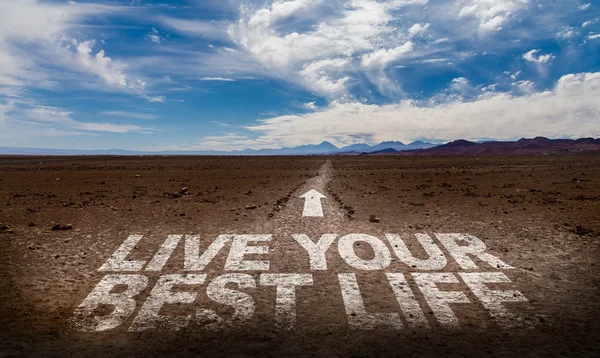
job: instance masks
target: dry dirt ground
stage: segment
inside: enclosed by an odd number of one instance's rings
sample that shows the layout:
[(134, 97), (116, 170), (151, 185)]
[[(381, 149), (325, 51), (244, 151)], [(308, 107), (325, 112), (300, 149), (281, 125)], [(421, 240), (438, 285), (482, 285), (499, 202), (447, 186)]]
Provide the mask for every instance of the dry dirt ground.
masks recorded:
[[(402, 157), (390, 156), (328, 157), (0, 157), (0, 325), (0, 356), (146, 356), (150, 355), (251, 356), (434, 356), (598, 356), (600, 350), (600, 156), (454, 157)], [(169, 235), (200, 235), (200, 254), (221, 234), (272, 234), (267, 254), (246, 254), (246, 260), (269, 260), (269, 270), (236, 271), (251, 276), (252, 285), (227, 287), (249, 294), (255, 310), (246, 323), (215, 330), (207, 329), (211, 317), (193, 319), (177, 332), (164, 327), (133, 333), (129, 329), (161, 275), (185, 274), (183, 238), (160, 271), (102, 272), (98, 270), (130, 235), (144, 235), (127, 259), (150, 261)], [(148, 286), (135, 297), (135, 310), (117, 328), (99, 332), (80, 332), (76, 309), (104, 277), (111, 274), (136, 274), (148, 277)], [(399, 261), (384, 234), (400, 234), (415, 257), (427, 258), (414, 234), (429, 234), (445, 255), (448, 265), (437, 271), (451, 275), (456, 282), (436, 284), (441, 292), (463, 292), (468, 302), (448, 304), (460, 327), (446, 328), (412, 276), (426, 271)], [(165, 317), (193, 316), (201, 307), (213, 310), (220, 317), (231, 317), (234, 309), (208, 296), (207, 283), (231, 270), (226, 270), (231, 245), (229, 241), (199, 273), (207, 275), (205, 284), (174, 287), (174, 291), (197, 294), (190, 304), (164, 304), (159, 313)], [(490, 290), (518, 290), (528, 301), (502, 304), (518, 324), (503, 328), (459, 274), (466, 272), (502, 272), (511, 282), (488, 284)], [(343, 236), (355, 233), (368, 234), (381, 240), (391, 252), (392, 262), (379, 270), (358, 269), (342, 258), (337, 245)], [(482, 239), (489, 253), (515, 268), (501, 270), (471, 256), (478, 269), (465, 271), (436, 237), (435, 233), (464, 233)], [(367, 313), (400, 313), (401, 327), (379, 326), (372, 329), (354, 329), (349, 322), (357, 315), (346, 313), (339, 274), (354, 274)], [(285, 273), (311, 275), (312, 285), (296, 286), (293, 329), (277, 320), (277, 288), (263, 283), (263, 275)], [(405, 311), (391, 286), (387, 274), (403, 274), (428, 327), (415, 328)], [(292, 237), (303, 233), (314, 242), (325, 234), (337, 234), (326, 255), (327, 270), (312, 270), (307, 252)], [(302, 217), (304, 201), (300, 196), (313, 188), (326, 196), (322, 201), (323, 217)], [(352, 246), (356, 255), (367, 262), (376, 256), (373, 248), (363, 241)], [(114, 307), (108, 303), (93, 311), (99, 317), (112, 314)], [(123, 293), (124, 287), (115, 287), (110, 294)]]

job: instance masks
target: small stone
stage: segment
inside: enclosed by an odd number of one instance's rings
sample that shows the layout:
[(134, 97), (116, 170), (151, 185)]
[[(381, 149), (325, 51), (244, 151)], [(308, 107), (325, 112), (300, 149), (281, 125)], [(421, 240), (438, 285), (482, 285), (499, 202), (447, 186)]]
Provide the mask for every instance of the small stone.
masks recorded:
[(36, 225), (36, 224), (32, 222), (28, 224), (28, 227), (35, 227)]
[(179, 195), (187, 195), (188, 193), (188, 187), (184, 187), (180, 190)]
[(372, 214), (373, 215), (370, 215), (369, 221), (373, 223), (379, 223), (380, 221), (380, 220), (376, 215)]
[(63, 231), (68, 230), (72, 230), (72, 228), (73, 228), (71, 224), (63, 225), (57, 224), (52, 227), (53, 232), (54, 231), (61, 230)]
[(250, 204), (246, 206), (246, 209), (249, 210), (256, 209), (257, 207), (257, 206), (253, 204)]
[(140, 178), (140, 175), (135, 175), (135, 178)]

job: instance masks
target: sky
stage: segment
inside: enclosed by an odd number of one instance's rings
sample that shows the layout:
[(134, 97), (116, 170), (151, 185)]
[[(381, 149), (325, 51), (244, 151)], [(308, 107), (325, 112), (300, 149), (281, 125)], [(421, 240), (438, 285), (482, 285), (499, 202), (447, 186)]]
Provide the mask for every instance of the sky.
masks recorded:
[(328, 141), (338, 146), (394, 140), (408, 143), (419, 140), (441, 143), (453, 140), (508, 140), (539, 136), (554, 138), (600, 137), (600, 2), (588, 0), (414, 0), (142, 1), (50, 1), (0, 0), (0, 146), (67, 149), (198, 150), (229, 150), (291, 147)]

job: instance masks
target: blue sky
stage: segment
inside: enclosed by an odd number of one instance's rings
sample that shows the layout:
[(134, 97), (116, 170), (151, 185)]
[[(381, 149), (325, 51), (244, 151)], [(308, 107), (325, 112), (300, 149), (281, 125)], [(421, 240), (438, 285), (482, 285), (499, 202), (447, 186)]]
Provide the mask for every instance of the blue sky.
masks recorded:
[(571, 0), (422, 0), (156, 1), (46, 1), (0, 0), (0, 146), (76, 149), (134, 149), (143, 150), (276, 148), (329, 141), (339, 146), (360, 142), (375, 143), (390, 140), (443, 142), (461, 138), (473, 140), (497, 139), (505, 140), (542, 135), (549, 137), (600, 137), (600, 3)]

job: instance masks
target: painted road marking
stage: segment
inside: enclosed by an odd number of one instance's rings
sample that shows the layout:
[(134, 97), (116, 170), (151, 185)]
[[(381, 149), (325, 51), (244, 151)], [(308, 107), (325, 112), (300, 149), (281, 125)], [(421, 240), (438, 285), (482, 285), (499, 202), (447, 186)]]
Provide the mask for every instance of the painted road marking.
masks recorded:
[[(488, 252), (484, 241), (472, 235), (455, 233), (416, 234), (412, 235), (387, 233), (379, 237), (360, 233), (342, 235), (331, 233), (312, 238), (305, 234), (292, 234), (293, 239), (297, 244), (298, 255), (310, 263), (310, 272), (272, 273), (269, 245), (275, 241), (272, 234), (222, 234), (209, 244), (210, 238), (197, 235), (169, 235), (150, 260), (133, 260), (129, 257), (143, 258), (136, 251), (142, 235), (130, 235), (98, 271), (106, 274), (76, 309), (73, 321), (75, 330), (96, 332), (113, 330), (129, 323), (128, 331), (175, 331), (197, 326), (216, 331), (239, 328), (253, 319), (256, 308), (255, 299), (257, 290), (270, 290), (269, 286), (274, 286), (274, 305), (275, 327), (282, 330), (293, 330), (298, 316), (309, 314), (296, 304), (296, 291), (306, 295), (312, 291), (332, 289), (331, 285), (323, 286), (323, 274), (313, 276), (313, 270), (337, 276), (341, 298), (337, 305), (346, 313), (349, 330), (372, 330), (380, 327), (392, 330), (446, 328), (460, 328), (460, 322), (454, 310), (457, 306), (479, 303), (500, 328), (509, 329), (527, 325), (513, 304), (529, 302), (503, 272), (514, 268)], [(375, 313), (364, 303), (370, 301), (374, 283), (394, 294), (398, 309)], [(205, 269), (222, 250), (229, 251), (222, 272)], [(165, 265), (179, 246), (183, 246), (184, 263), (180, 268)], [(381, 278), (370, 282), (367, 290), (361, 291), (365, 272), (379, 271)], [(326, 264), (332, 254), (337, 251), (345, 265), (332, 268)], [(186, 315), (170, 315), (162, 306), (186, 306)], [(371, 259), (364, 259), (356, 250), (367, 246), (374, 254)], [(386, 272), (394, 260), (405, 266), (398, 272)], [(415, 256), (410, 246), (418, 242), (425, 253)], [(214, 310), (213, 304), (231, 306), (229, 313)], [(197, 302), (196, 297), (202, 291), (211, 301)], [(141, 272), (161, 272), (158, 280)], [(107, 307), (112, 307), (110, 312), (99, 313)], [(466, 288), (460, 289), (455, 285), (465, 283)], [(180, 286), (192, 286), (182, 291)]]
[(312, 189), (300, 197), (305, 199), (305, 202), (303, 212), (303, 217), (323, 217), (323, 212), (321, 203), (321, 199), (326, 197), (326, 196), (313, 189)]

